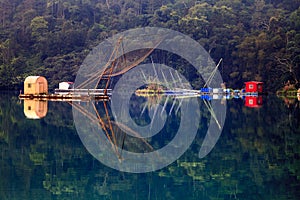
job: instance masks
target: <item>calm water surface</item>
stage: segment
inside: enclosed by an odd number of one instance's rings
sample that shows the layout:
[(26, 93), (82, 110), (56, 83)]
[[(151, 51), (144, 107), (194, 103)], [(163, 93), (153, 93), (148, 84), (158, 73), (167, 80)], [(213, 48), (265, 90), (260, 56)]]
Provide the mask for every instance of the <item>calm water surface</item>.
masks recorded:
[[(138, 174), (120, 172), (104, 165), (90, 154), (82, 143), (74, 125), (71, 105), (65, 102), (48, 102), (46, 106), (40, 105), (41, 119), (29, 119), (24, 116), (24, 102), (19, 101), (17, 95), (13, 94), (1, 93), (0, 100), (0, 199), (123, 199), (251, 199), (300, 199), (300, 109), (298, 100), (285, 101), (273, 96), (263, 97), (263, 106), (259, 108), (251, 108), (244, 106), (244, 101), (240, 99), (227, 100), (227, 114), (224, 129), (214, 149), (203, 159), (198, 158), (198, 153), (204, 137), (204, 131), (200, 129), (190, 148), (176, 161), (163, 169), (153, 172)], [(42, 117), (43, 109), (47, 111), (46, 117)], [(173, 126), (178, 126), (175, 119)], [(32, 110), (36, 105), (31, 105)]]

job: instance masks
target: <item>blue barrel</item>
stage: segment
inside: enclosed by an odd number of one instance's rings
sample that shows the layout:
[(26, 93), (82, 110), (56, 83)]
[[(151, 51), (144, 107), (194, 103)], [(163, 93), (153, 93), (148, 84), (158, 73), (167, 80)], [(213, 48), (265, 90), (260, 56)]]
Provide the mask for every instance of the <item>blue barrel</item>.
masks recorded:
[(201, 95), (200, 98), (204, 100), (212, 100), (212, 96), (208, 95)]

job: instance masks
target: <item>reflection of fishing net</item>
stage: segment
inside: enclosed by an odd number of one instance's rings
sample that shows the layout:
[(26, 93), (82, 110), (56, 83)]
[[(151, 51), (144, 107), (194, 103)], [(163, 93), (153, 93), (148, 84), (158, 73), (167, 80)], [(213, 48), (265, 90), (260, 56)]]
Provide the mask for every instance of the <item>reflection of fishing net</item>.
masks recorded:
[[(69, 102), (76, 110), (77, 114), (82, 115), (82, 117), (86, 118), (88, 122), (102, 130), (105, 134), (105, 136), (95, 138), (95, 140), (99, 140), (102, 138), (103, 143), (109, 142), (111, 146), (111, 151), (112, 149), (118, 159), (122, 160), (122, 153), (123, 149), (128, 150), (132, 152), (149, 152), (153, 151), (153, 147), (149, 144), (147, 140), (139, 137), (139, 133), (136, 132), (120, 122), (116, 122), (111, 115), (110, 110), (109, 112), (108, 102), (104, 101), (98, 101), (97, 103), (93, 102), (88, 104), (83, 103)], [(133, 137), (125, 133), (123, 130), (125, 130), (135, 136), (137, 137)], [(95, 115), (92, 114), (92, 110), (94, 109)]]

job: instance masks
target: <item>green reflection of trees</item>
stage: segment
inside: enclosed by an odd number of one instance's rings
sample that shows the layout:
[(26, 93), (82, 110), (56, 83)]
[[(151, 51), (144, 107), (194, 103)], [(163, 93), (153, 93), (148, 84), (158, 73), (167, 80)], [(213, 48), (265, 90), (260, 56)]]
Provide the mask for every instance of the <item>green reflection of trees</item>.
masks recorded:
[[(296, 122), (299, 118), (299, 112), (293, 111), (293, 125), (289, 124), (290, 117), (290, 112), (279, 99), (271, 97), (266, 97), (264, 106), (259, 109), (254, 109), (243, 107), (242, 102), (233, 100), (229, 102), (227, 120), (222, 135), (216, 146), (210, 154), (202, 160), (195, 158), (198, 152), (190, 152), (185, 154), (185, 156), (167, 168), (160, 171), (159, 176), (171, 178), (176, 182), (186, 184), (190, 182), (197, 182), (197, 186), (193, 193), (199, 190), (204, 193), (205, 199), (233, 199), (237, 198), (242, 199), (279, 199), (286, 198), (297, 199), (299, 196), (299, 138), (299, 123)], [(201, 144), (202, 139), (198, 138), (197, 144)], [(184, 176), (186, 181), (182, 181)]]
[(47, 190), (56, 195), (61, 195), (65, 193), (73, 193), (77, 195), (80, 194), (84, 193), (85, 189), (85, 187), (88, 181), (87, 177), (80, 178), (76, 177), (76, 172), (71, 169), (66, 171), (68, 172), (63, 173), (59, 176), (46, 173), (45, 175), (45, 179), (43, 182), (43, 187)]
[[(24, 117), (22, 104), (19, 104), (17, 98), (9, 94), (1, 94), (0, 101), (0, 199), (7, 199), (165, 199), (299, 199), (299, 152), (300, 131), (299, 120), (299, 107), (287, 107), (281, 99), (265, 96), (263, 108), (255, 109), (244, 107), (242, 100), (234, 100), (228, 101), (228, 109), (226, 121), (221, 137), (212, 152), (202, 160), (198, 158), (198, 152), (202, 143), (207, 125), (207, 120), (201, 127), (198, 135), (191, 148), (178, 160), (167, 167), (156, 172), (141, 174), (122, 173), (106, 167), (96, 160), (86, 151), (77, 135), (73, 126), (71, 108), (68, 104), (58, 103), (49, 103), (49, 112), (45, 118), (40, 120), (29, 120)], [(211, 115), (203, 111), (203, 119)]]
[[(40, 120), (32, 120), (26, 119), (23, 113), (23, 104), (19, 103), (16, 96), (11, 94), (2, 94), (0, 101), (0, 116), (1, 120), (0, 127), (0, 147), (1, 151), (0, 164), (0, 199), (52, 199), (54, 194), (55, 199), (85, 199), (88, 197), (95, 199), (103, 197), (112, 198), (116, 192), (125, 192), (131, 189), (132, 185), (131, 180), (126, 177), (113, 173), (113, 170), (106, 168), (97, 161), (92, 158), (82, 145), (73, 125), (71, 107), (66, 103), (53, 103), (49, 102), (49, 109), (46, 117)], [(101, 180), (105, 178), (109, 180), (101, 188)]]

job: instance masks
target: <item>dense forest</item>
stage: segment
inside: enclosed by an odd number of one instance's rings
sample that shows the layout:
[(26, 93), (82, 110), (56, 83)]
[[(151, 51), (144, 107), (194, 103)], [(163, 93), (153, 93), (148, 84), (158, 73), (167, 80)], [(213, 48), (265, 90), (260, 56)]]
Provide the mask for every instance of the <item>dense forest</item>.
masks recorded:
[(115, 34), (132, 28), (150, 26), (167, 28), (178, 31), (188, 35), (198, 42), (208, 51), (216, 63), (222, 57), (224, 61), (220, 70), (224, 80), (229, 87), (242, 87), (244, 81), (253, 80), (265, 82), (266, 89), (275, 91), (280, 88), (288, 81), (299, 87), (300, 73), (300, 0), (294, 0), (148, 0), (28, 0), (0, 0), (0, 89), (21, 89), (25, 77), (29, 75), (43, 75), (48, 79), (51, 88), (56, 87), (58, 82), (75, 80), (76, 73), (84, 59), (91, 49), (105, 39)]

